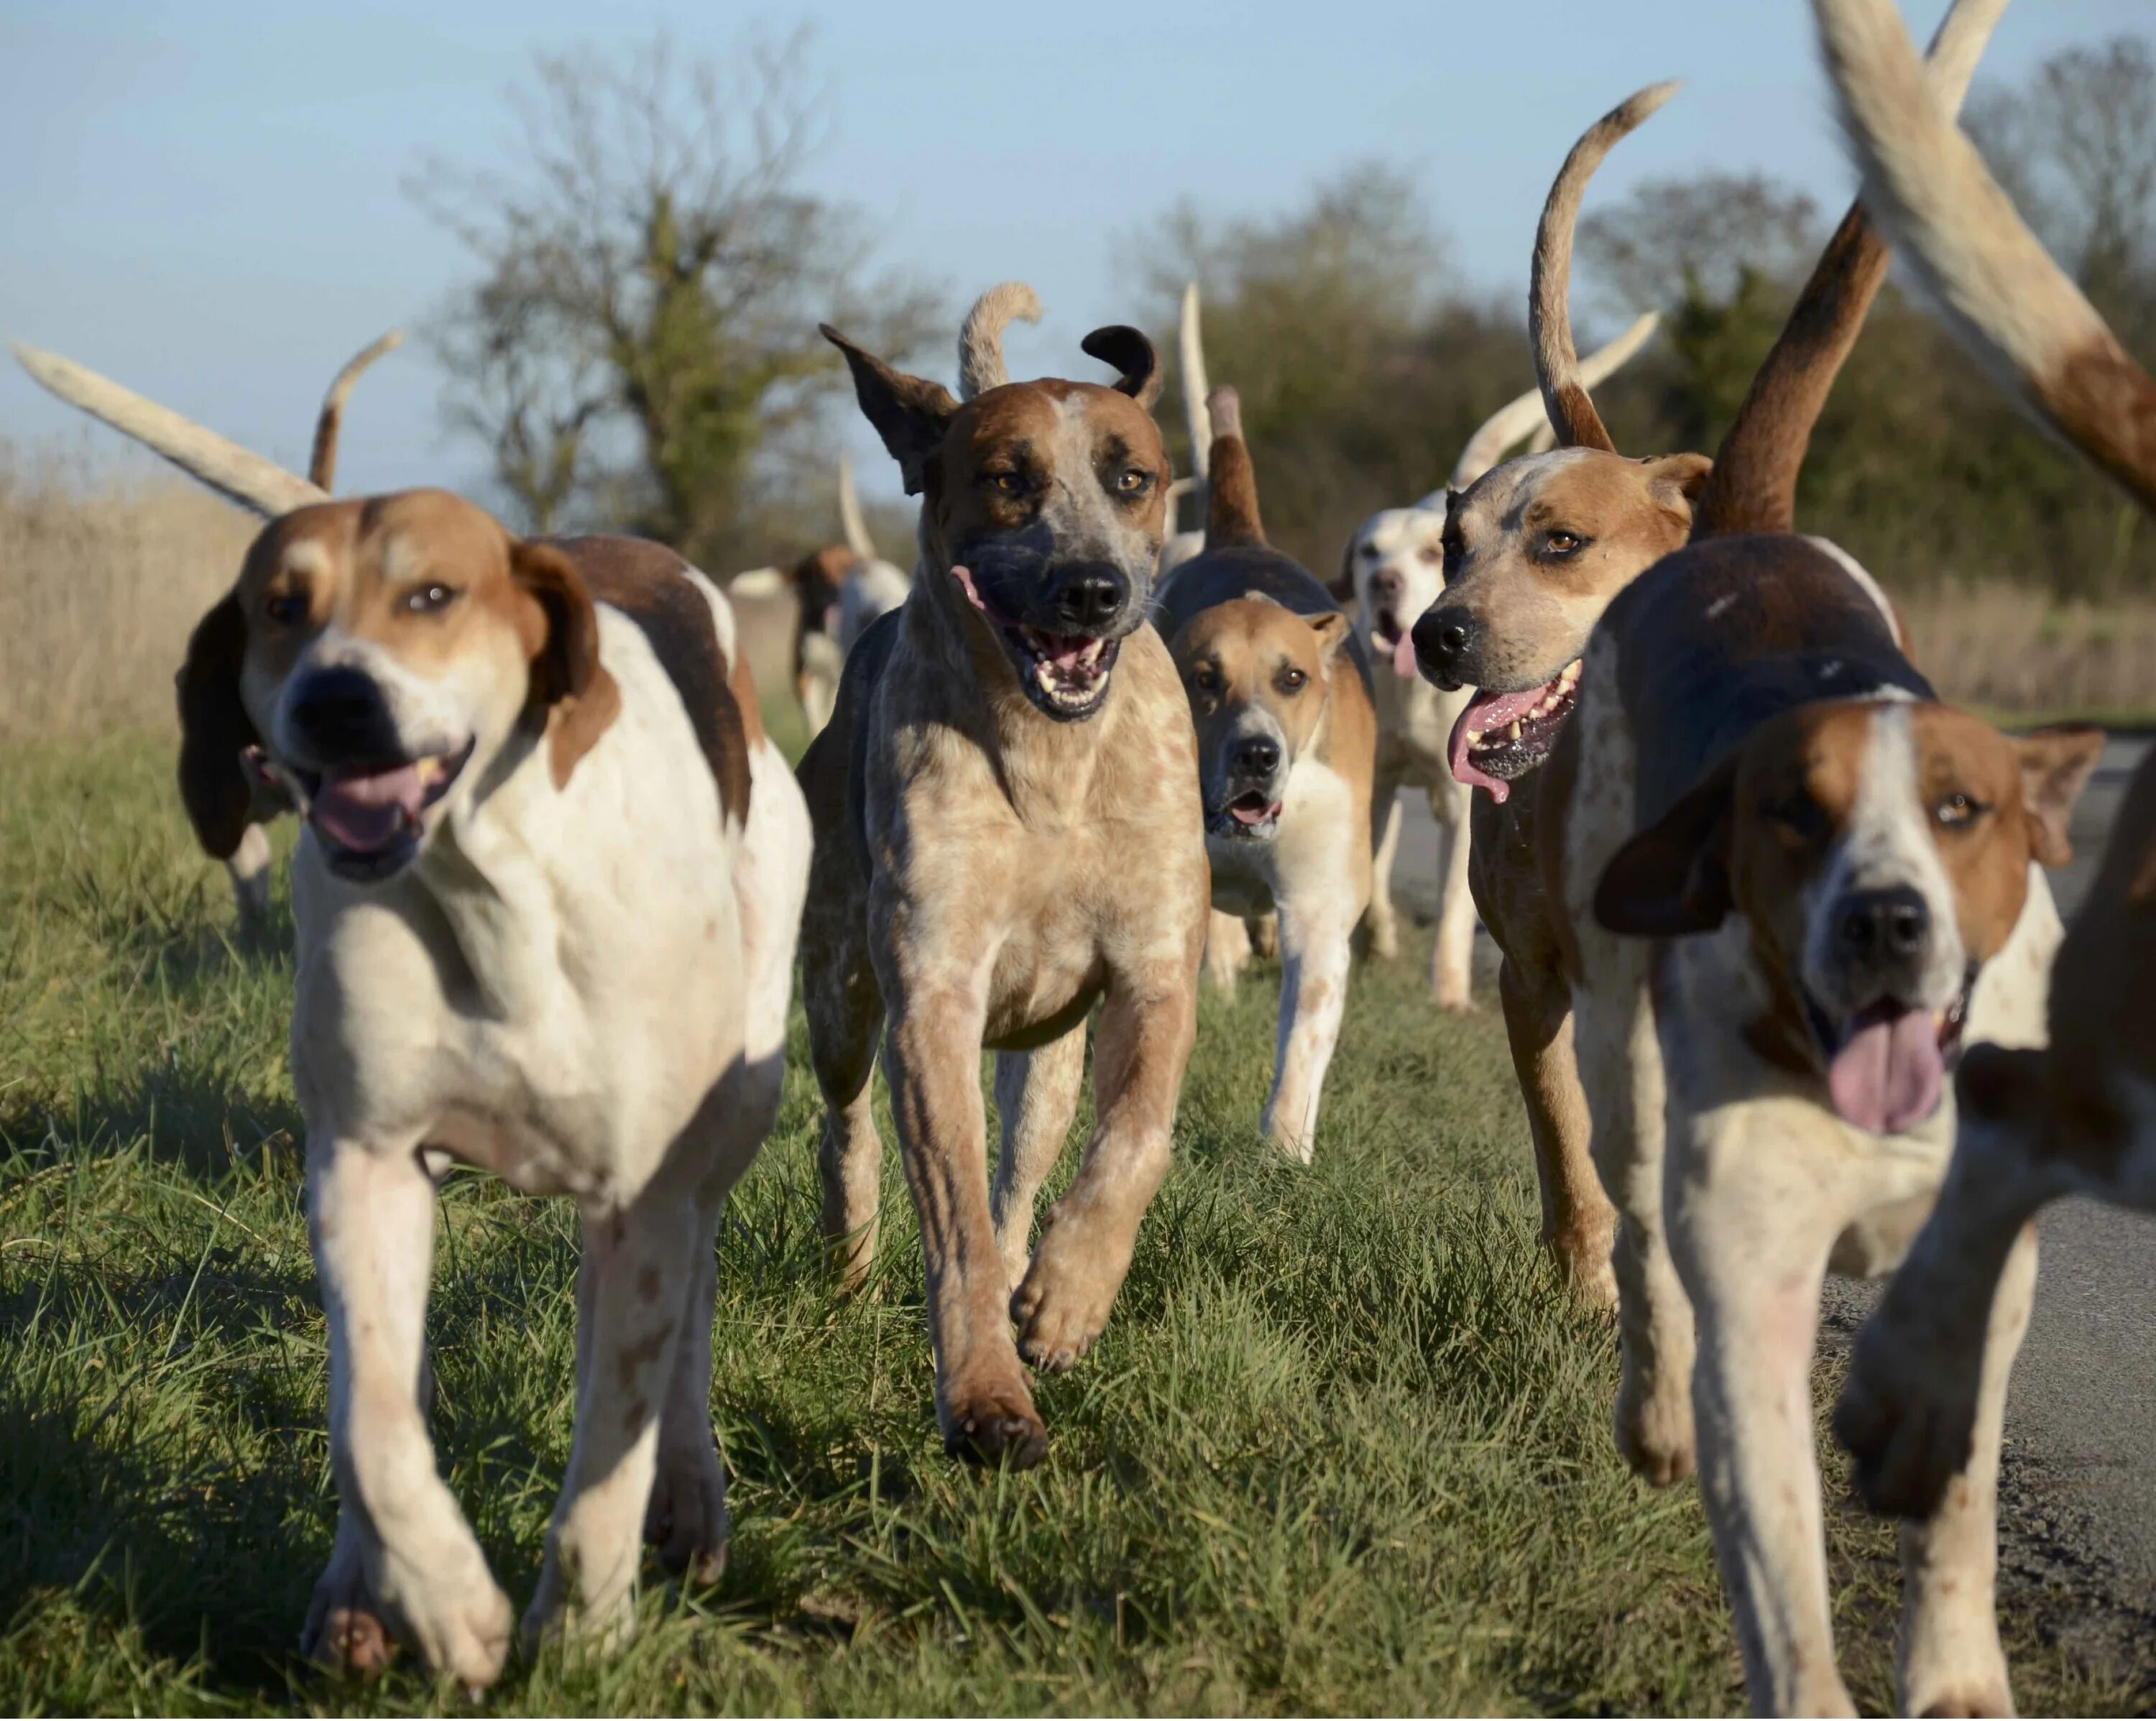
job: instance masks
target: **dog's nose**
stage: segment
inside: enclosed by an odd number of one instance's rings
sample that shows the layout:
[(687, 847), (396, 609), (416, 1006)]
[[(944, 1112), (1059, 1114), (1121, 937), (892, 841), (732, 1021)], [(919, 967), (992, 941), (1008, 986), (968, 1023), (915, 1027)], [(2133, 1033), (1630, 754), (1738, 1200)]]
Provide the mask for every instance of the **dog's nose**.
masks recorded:
[(314, 753), (325, 761), (373, 761), (392, 758), (397, 751), (395, 733), (380, 686), (369, 674), (347, 665), (313, 670), (293, 688), (286, 711), (286, 720)]
[(1095, 568), (1073, 573), (1063, 583), (1056, 596), (1056, 611), (1063, 632), (1086, 635), (1099, 632), (1119, 616), (1128, 596), (1128, 581), (1119, 573), (1111, 569)]
[(1897, 965), (1922, 955), (1929, 942), (1932, 915), (1924, 898), (1912, 886), (1901, 885), (1850, 893), (1837, 904), (1835, 927), (1837, 941), (1846, 957), (1869, 966)]
[(1455, 605), (1432, 608), (1416, 622), (1411, 632), (1418, 666), (1424, 675), (1449, 691), (1479, 681), (1479, 649), (1482, 635), (1481, 624), (1471, 612)]
[(1373, 596), (1383, 602), (1397, 599), (1402, 589), (1403, 581), (1398, 571), (1385, 566), (1373, 574), (1369, 581), (1369, 588)]
[(1253, 735), (1242, 738), (1235, 744), (1230, 756), (1231, 767), (1239, 779), (1262, 781), (1270, 780), (1279, 766), (1281, 753), (1279, 743), (1270, 736)]

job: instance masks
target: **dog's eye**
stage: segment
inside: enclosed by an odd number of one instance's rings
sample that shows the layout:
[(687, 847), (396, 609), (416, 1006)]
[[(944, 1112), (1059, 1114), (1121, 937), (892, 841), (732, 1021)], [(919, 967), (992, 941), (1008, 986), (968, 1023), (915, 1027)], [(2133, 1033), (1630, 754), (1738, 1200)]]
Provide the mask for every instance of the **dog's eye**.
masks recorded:
[(1819, 832), (1822, 814), (1818, 804), (1804, 793), (1795, 793), (1762, 807), (1763, 817), (1785, 838), (1799, 842), (1810, 842)]
[(263, 607), (266, 620), (280, 626), (294, 625), (306, 619), (311, 606), (307, 592), (300, 588), (272, 593), (266, 598)]
[(1149, 485), (1151, 475), (1140, 469), (1130, 468), (1119, 474), (1116, 479), (1116, 488), (1119, 494), (1134, 495), (1143, 492)]
[(1987, 808), (1965, 794), (1957, 791), (1943, 796), (1933, 808), (1933, 816), (1938, 825), (1949, 829), (1963, 828), (1973, 823)]
[(1546, 551), (1554, 556), (1568, 557), (1584, 547), (1586, 540), (1578, 534), (1562, 529), (1550, 530), (1544, 540)]
[(1000, 472), (991, 475), (990, 481), (997, 490), (1006, 495), (1014, 495), (1019, 494), (1024, 487), (1023, 479), (1015, 472)]
[(1301, 691), (1309, 679), (1306, 672), (1298, 668), (1291, 666), (1283, 669), (1276, 679), (1276, 685), (1284, 693), (1293, 694)]
[(1200, 690), (1209, 692), (1214, 690), (1218, 685), (1218, 675), (1211, 665), (1201, 664), (1193, 670), (1191, 679), (1193, 686)]
[(1419, 552), (1419, 559), (1425, 563), (1436, 564), (1442, 561), (1446, 552), (1444, 549), (1426, 545)]
[(459, 596), (455, 590), (437, 582), (413, 590), (405, 598), (405, 607), (411, 614), (422, 615), (435, 613), (447, 607)]

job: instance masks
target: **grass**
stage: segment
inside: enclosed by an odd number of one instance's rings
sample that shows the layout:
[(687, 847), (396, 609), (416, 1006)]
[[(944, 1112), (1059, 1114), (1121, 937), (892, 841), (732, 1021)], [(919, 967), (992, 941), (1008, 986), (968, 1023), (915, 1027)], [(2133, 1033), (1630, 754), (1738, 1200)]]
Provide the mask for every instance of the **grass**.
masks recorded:
[[(734, 1480), (732, 1563), (714, 1590), (685, 1598), (649, 1585), (639, 1641), (611, 1664), (558, 1655), (513, 1667), (483, 1707), (504, 1712), (1727, 1712), (1742, 1703), (1738, 1669), (1695, 1493), (1645, 1491), (1617, 1464), (1605, 1427), (1616, 1363), (1610, 1324), (1567, 1304), (1537, 1252), (1525, 1129), (1493, 1012), (1455, 1022), (1424, 1006), (1413, 960), (1359, 972), (1313, 1168), (1285, 1166), (1255, 1136), (1270, 1054), (1273, 986), (1263, 974), (1232, 1002), (1209, 996), (1178, 1129), (1178, 1153), (1106, 1339), (1075, 1373), (1040, 1383), (1054, 1454), (1034, 1473), (978, 1476), (944, 1458), (934, 1432), (917, 1238), (894, 1160), (874, 1293), (849, 1304), (831, 1297), (816, 1258), (813, 1088), (796, 1064), (778, 1132), (732, 1206), (724, 1230), (712, 1412)], [(168, 744), (127, 739), (0, 753), (0, 1708), (8, 1712), (465, 1710), (403, 1663), (377, 1687), (350, 1686), (298, 1664), (292, 1647), (333, 1524), (326, 1457), (324, 1333), (299, 1201), (300, 1127), (282, 1053), (290, 957), (236, 953), (222, 876), (192, 850), (170, 791)], [(439, 1459), (511, 1595), (527, 1596), (568, 1439), (574, 1238), (569, 1209), (460, 1174), (444, 1188), (433, 1312)], [(1891, 1534), (1845, 1512), (1834, 1519), (1838, 1613), (1847, 1668), (1867, 1706), (1891, 1704)], [(2046, 1648), (2030, 1606), (2006, 1601), (2024, 1710), (2089, 1713), (2132, 1701)]]

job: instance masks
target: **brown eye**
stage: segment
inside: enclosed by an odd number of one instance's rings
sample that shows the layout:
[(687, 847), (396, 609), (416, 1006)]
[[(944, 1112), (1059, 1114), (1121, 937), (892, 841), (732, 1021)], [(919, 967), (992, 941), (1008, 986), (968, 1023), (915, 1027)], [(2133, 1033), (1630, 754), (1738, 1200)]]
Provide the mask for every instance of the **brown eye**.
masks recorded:
[(1218, 684), (1218, 676), (1210, 665), (1200, 665), (1193, 671), (1191, 679), (1193, 686), (1202, 691), (1213, 691)]
[(1550, 554), (1561, 556), (1568, 556), (1576, 553), (1584, 546), (1585, 540), (1577, 534), (1560, 529), (1548, 533), (1545, 540), (1545, 548)]
[(994, 474), (991, 481), (998, 491), (1007, 495), (1015, 495), (1023, 489), (1023, 482), (1017, 474), (1009, 472)]
[(1954, 829), (1968, 827), (1986, 809), (1966, 795), (1957, 791), (1945, 796), (1933, 808), (1933, 817), (1942, 827)]
[(264, 602), (264, 618), (277, 625), (290, 626), (305, 620), (310, 611), (309, 595), (303, 590), (289, 590), (271, 594)]
[(1116, 480), (1116, 488), (1119, 493), (1128, 495), (1140, 493), (1147, 487), (1149, 475), (1139, 469), (1127, 469), (1119, 474)]
[(1299, 668), (1289, 667), (1282, 671), (1277, 679), (1276, 684), (1281, 691), (1291, 694), (1299, 692), (1308, 681), (1308, 675)]
[(455, 590), (436, 581), (414, 590), (407, 595), (404, 606), (408, 612), (417, 615), (437, 613), (452, 603), (459, 594)]

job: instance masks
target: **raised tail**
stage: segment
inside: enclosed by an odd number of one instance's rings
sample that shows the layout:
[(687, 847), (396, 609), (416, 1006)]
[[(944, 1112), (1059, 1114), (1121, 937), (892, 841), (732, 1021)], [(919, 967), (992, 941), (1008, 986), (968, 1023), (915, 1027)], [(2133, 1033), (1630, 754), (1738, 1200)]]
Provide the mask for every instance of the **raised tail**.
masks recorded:
[(325, 492), (332, 492), (343, 409), (358, 379), (376, 361), (403, 344), (405, 335), (402, 330), (391, 330), (357, 353), (340, 370), (325, 396), (317, 420), (309, 464), (309, 480)]
[(1208, 550), (1232, 545), (1264, 545), (1267, 542), (1261, 520), (1253, 463), (1241, 433), (1239, 393), (1232, 387), (1224, 386), (1212, 389), (1205, 400), (1214, 433), (1210, 445), (1205, 542)]

